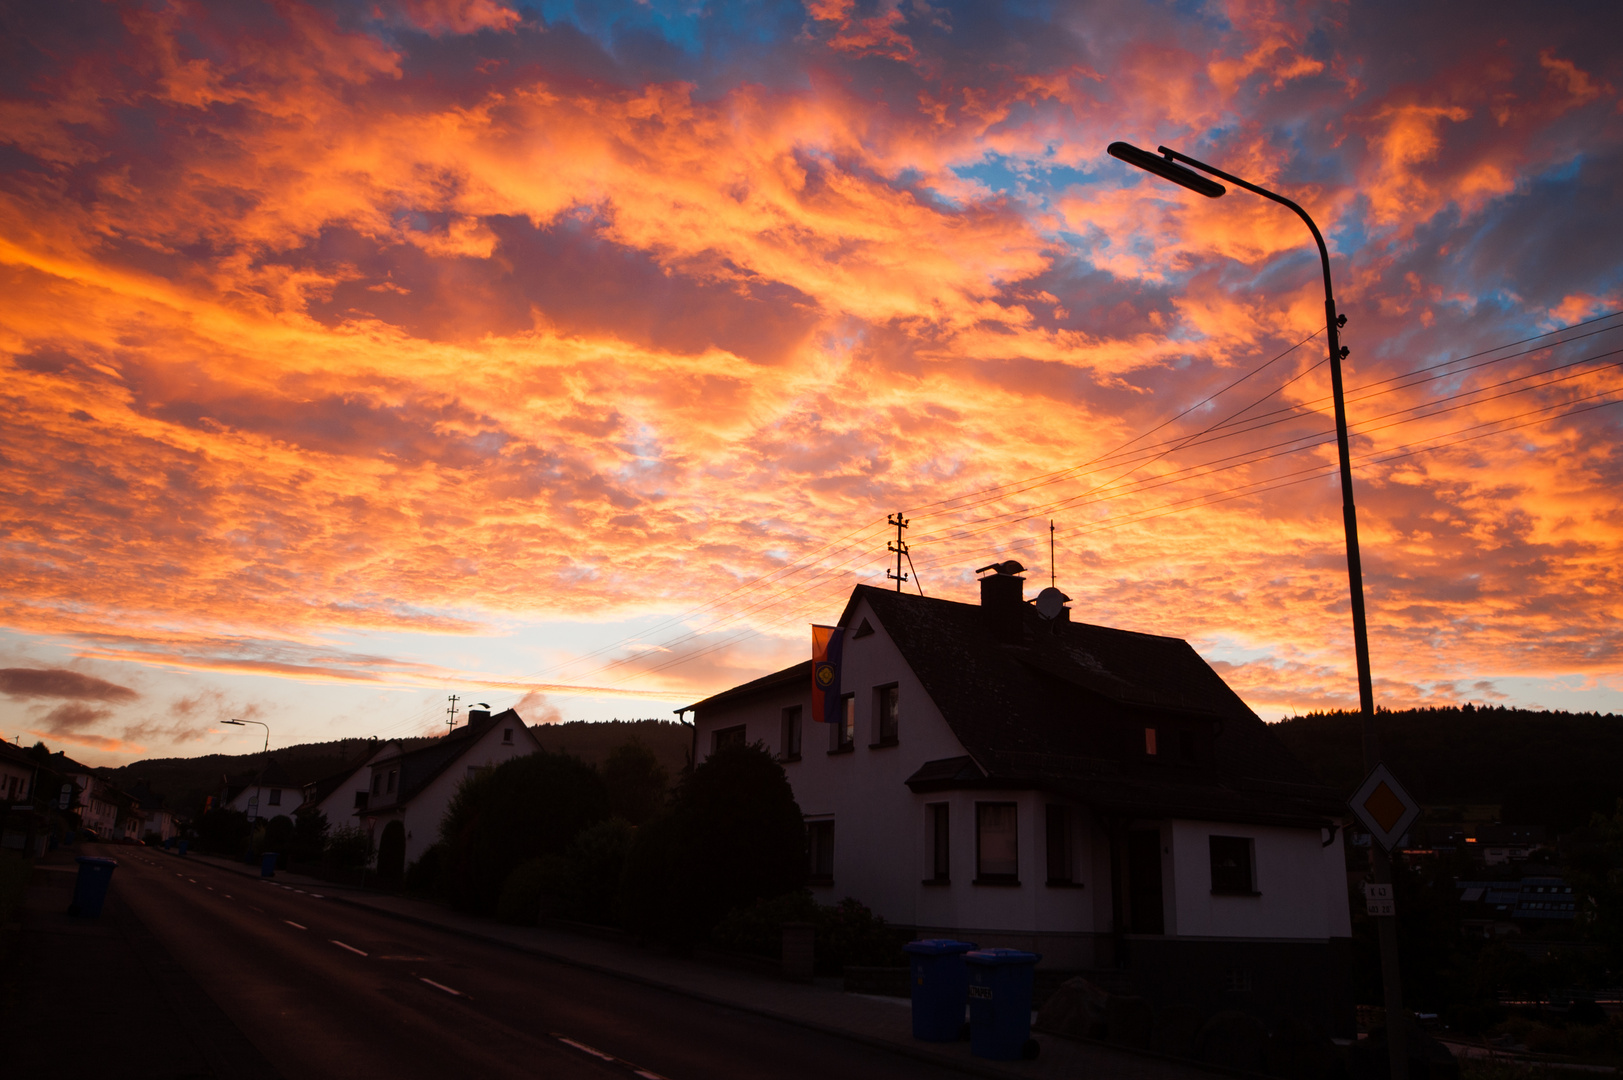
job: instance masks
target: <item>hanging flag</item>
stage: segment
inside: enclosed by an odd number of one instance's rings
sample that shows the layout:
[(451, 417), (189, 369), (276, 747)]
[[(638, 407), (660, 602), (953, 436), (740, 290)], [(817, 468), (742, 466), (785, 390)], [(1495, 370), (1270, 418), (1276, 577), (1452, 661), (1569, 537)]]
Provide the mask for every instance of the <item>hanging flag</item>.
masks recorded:
[(813, 625), (813, 679), (812, 718), (816, 723), (839, 723), (840, 693), (840, 668), (843, 645), (843, 628), (831, 626)]

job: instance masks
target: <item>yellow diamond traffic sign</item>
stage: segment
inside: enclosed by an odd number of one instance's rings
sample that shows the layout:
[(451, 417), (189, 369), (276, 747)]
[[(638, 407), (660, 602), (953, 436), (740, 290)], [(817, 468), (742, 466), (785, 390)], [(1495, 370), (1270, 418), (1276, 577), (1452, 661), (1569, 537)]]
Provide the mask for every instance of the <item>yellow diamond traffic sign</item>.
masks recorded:
[(1354, 813), (1380, 845), (1388, 850), (1395, 846), (1420, 812), (1420, 806), (1402, 787), (1384, 765), (1377, 765), (1350, 800), (1349, 804)]

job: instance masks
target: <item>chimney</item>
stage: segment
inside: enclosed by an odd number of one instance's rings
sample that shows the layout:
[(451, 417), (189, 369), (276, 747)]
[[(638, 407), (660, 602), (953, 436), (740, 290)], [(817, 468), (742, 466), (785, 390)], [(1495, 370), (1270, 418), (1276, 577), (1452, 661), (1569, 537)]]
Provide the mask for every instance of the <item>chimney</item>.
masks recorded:
[(491, 715), (488, 708), (483, 709), (473, 708), (470, 707), (467, 711), (466, 716), (469, 724), (488, 719)]
[(980, 568), (976, 573), (994, 572), (980, 578), (982, 609), (995, 635), (1005, 640), (1016, 641), (1021, 638), (1021, 621), (1025, 605), (1023, 597), (1023, 579), (1019, 576), (1026, 569), (1018, 561), (1009, 560)]

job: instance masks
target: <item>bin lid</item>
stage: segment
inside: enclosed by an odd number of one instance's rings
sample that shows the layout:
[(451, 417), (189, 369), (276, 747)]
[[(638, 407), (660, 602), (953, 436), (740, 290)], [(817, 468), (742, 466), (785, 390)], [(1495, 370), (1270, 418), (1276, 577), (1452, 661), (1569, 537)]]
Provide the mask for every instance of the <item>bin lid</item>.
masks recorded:
[(1034, 965), (1040, 961), (1042, 955), (1015, 949), (995, 948), (971, 951), (964, 956), (967, 963), (988, 966), (1020, 964), (1029, 964)]
[(76, 862), (80, 864), (88, 864), (114, 866), (118, 865), (115, 858), (92, 856), (80, 856), (76, 858)]
[(924, 939), (905, 943), (903, 948), (907, 953), (925, 955), (941, 955), (967, 953), (976, 948), (975, 944), (951, 939)]

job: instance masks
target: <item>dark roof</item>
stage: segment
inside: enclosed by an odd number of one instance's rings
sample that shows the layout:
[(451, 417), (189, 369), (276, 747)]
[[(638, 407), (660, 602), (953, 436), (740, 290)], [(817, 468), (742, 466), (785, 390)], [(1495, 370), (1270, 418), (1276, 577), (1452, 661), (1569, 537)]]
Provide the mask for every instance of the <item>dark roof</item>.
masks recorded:
[(811, 688), (812, 661), (809, 659), (790, 667), (723, 691), (676, 711), (684, 712), (738, 699), (800, 681), (806, 688)]
[(462, 727), (432, 741), (428, 745), (404, 752), (397, 758), (388, 760), (398, 761), (400, 773), (395, 801), (376, 808), (380, 812), (386, 812), (407, 803), (450, 766), (485, 733), (498, 725), (515, 723), (523, 724), (522, 718), (511, 708), (493, 715), (474, 719)]
[[(1109, 815), (1156, 817), (1175, 816), (1294, 825), (1328, 824), (1344, 817), (1344, 800), (1312, 779), (1306, 769), (1187, 642), (1181, 639), (1062, 620), (1044, 620), (1026, 603), (1001, 620), (981, 606), (858, 585), (839, 621), (846, 626), (865, 600), (970, 756), (977, 777), (957, 759), (928, 763), (908, 781), (917, 791), (954, 787), (1034, 787), (1069, 794)], [(699, 702), (701, 709), (809, 675), (809, 661)], [(1153, 760), (1142, 753), (1145, 726), (1155, 726), (1167, 744)], [(1180, 762), (1176, 735), (1196, 750), (1192, 761)]]
[(262, 772), (256, 775), (254, 782), (259, 786), (278, 787), (287, 788), (300, 786), (275, 758), (271, 758), (266, 764)]

